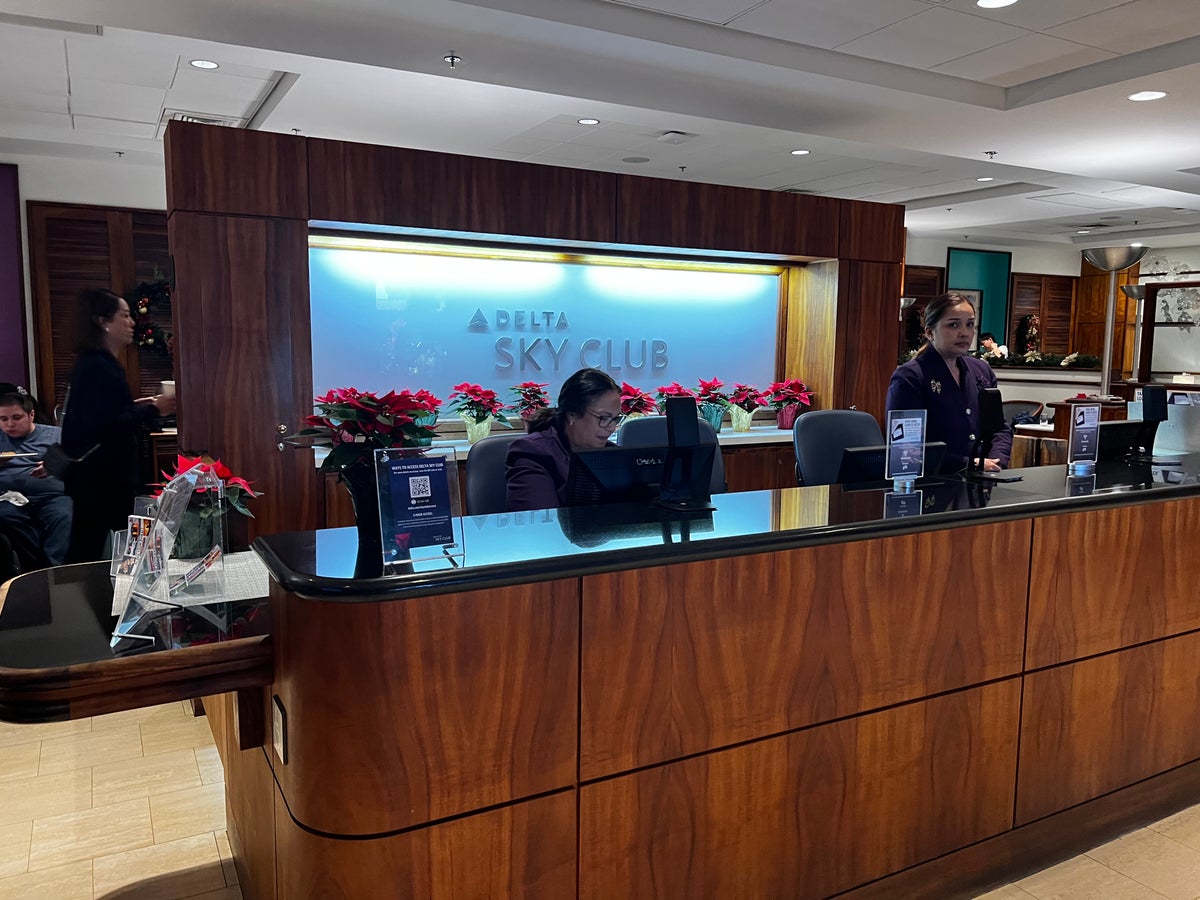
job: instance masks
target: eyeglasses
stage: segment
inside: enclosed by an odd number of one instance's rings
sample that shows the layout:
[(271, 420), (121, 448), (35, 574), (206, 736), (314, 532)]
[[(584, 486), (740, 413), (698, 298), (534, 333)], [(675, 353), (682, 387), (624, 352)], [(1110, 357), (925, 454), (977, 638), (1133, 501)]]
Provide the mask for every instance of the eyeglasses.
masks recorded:
[(626, 416), (622, 414), (617, 415), (599, 414), (587, 410), (586, 413), (596, 419), (598, 425), (602, 428), (616, 428), (623, 422)]

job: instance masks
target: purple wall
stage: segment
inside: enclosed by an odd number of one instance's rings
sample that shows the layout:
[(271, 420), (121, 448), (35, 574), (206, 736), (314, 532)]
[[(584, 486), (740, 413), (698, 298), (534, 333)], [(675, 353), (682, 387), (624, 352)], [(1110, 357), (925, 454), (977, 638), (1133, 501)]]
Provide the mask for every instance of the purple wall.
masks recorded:
[(17, 165), (0, 164), (0, 380), (27, 385), (31, 382), (26, 347), (27, 324), (25, 320), (20, 222), (20, 204)]

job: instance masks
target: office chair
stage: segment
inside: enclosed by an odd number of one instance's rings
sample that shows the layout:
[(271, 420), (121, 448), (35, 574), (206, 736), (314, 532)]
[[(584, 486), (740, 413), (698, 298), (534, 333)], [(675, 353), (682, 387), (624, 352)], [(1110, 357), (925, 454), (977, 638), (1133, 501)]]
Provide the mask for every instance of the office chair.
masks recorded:
[(884, 445), (882, 430), (874, 416), (867, 412), (852, 410), (817, 410), (800, 415), (795, 422), (793, 429), (797, 482), (806, 486), (833, 484), (837, 482), (844, 449), (848, 447)]
[[(628, 447), (667, 445), (667, 420), (665, 416), (657, 415), (631, 419), (623, 423), (616, 436), (617, 446)], [(699, 420), (698, 425), (701, 444), (712, 444), (716, 446), (714, 457), (710, 488), (711, 493), (726, 493), (725, 473), (720, 445), (715, 431), (705, 420)]]
[(515, 430), (509, 433), (492, 435), (480, 440), (471, 446), (466, 459), (465, 476), (466, 482), (465, 495), (467, 516), (506, 512), (506, 495), (505, 462), (509, 444), (526, 433), (522, 430)]

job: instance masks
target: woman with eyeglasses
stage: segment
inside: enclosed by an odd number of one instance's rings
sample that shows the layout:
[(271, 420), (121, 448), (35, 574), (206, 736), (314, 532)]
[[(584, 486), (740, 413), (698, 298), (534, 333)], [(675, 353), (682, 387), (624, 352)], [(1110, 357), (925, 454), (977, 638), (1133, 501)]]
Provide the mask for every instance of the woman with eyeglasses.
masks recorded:
[(509, 511), (556, 508), (568, 505), (566, 493), (574, 452), (605, 447), (622, 420), (619, 385), (606, 373), (596, 368), (585, 368), (571, 375), (562, 385), (555, 408), (543, 410), (528, 422), (528, 434), (511, 442), (506, 457), (506, 500)]

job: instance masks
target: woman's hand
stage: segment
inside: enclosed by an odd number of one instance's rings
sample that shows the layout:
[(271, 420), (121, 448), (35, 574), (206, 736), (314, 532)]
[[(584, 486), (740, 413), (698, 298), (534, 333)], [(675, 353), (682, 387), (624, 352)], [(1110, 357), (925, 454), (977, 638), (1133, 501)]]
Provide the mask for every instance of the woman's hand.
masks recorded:
[(986, 472), (998, 472), (1002, 470), (999, 460), (994, 458), (986, 458), (984, 461), (984, 465), (983, 470)]

